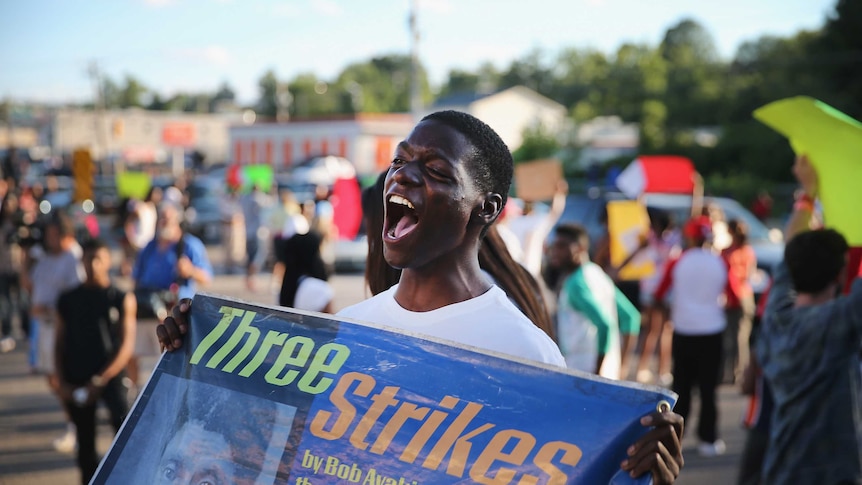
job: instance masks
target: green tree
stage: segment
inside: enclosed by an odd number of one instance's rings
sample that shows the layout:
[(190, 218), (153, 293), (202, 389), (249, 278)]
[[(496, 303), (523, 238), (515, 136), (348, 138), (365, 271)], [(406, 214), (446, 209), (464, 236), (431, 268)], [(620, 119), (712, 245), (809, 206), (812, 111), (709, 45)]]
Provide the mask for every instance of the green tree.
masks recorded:
[(704, 27), (692, 19), (685, 19), (668, 29), (660, 46), (660, 52), (668, 64), (665, 103), (668, 109), (668, 126), (674, 129), (686, 129), (693, 126), (716, 124), (714, 114), (720, 106), (721, 95), (722, 69), (712, 37)]
[(117, 103), (120, 108), (139, 107), (143, 107), (142, 98), (148, 91), (148, 89), (134, 77), (127, 74), (124, 81), (124, 86), (119, 90)]
[(236, 96), (235, 91), (231, 88), (227, 82), (222, 82), (215, 94), (209, 98), (209, 112), (216, 112), (220, 107), (234, 104), (236, 100)]
[(528, 127), (523, 131), (521, 145), (512, 153), (515, 163), (553, 157), (561, 148), (556, 134), (541, 124)]
[(278, 96), (280, 92), (281, 88), (279, 81), (272, 69), (265, 71), (263, 76), (259, 79), (258, 84), (260, 94), (257, 104), (257, 114), (264, 118), (275, 119), (279, 111), (279, 101)]
[[(342, 87), (348, 93), (352, 103), (356, 105), (361, 111), (370, 112), (405, 112), (410, 110), (410, 85), (412, 62), (409, 56), (397, 54), (372, 58), (367, 62), (353, 64), (344, 69), (337, 79), (336, 84)], [(431, 97), (431, 92), (425, 69), (420, 66), (419, 71), (420, 91), (423, 102), (427, 104)]]
[(552, 92), (549, 96), (569, 108), (574, 121), (585, 121), (599, 115), (610, 114), (611, 108), (607, 106), (605, 88), (604, 84), (610, 73), (610, 63), (604, 54), (595, 50), (583, 50), (571, 48), (563, 50), (557, 57), (552, 72), (553, 85)]
[(343, 93), (339, 86), (330, 84), (318, 78), (312, 73), (304, 73), (295, 77), (289, 84), (290, 97), (292, 98), (291, 115), (299, 117), (306, 117), (330, 114), (341, 112), (350, 112), (342, 109)]
[(478, 92), (480, 79), (479, 74), (459, 69), (454, 69), (449, 71), (447, 78), (440, 91), (439, 96), (442, 97), (460, 93), (473, 93)]
[(535, 48), (522, 57), (514, 60), (506, 71), (501, 74), (499, 81), (499, 88), (503, 89), (519, 85), (525, 86), (545, 96), (552, 96), (553, 84), (552, 79), (551, 68), (546, 66), (543, 61), (544, 55), (541, 49)]
[(824, 77), (835, 96), (831, 104), (857, 119), (862, 119), (862, 58), (862, 36), (859, 31), (862, 26), (862, 3), (858, 0), (837, 0), (834, 11), (829, 15), (823, 30), (822, 37), (816, 46), (817, 56), (823, 70)]

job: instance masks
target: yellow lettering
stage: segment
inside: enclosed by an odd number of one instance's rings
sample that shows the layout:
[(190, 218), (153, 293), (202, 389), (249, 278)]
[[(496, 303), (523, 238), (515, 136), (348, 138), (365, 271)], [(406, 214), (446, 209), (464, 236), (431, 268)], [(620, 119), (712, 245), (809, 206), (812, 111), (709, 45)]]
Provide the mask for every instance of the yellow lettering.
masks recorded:
[(377, 454), (383, 454), (391, 443), (395, 436), (401, 429), (408, 419), (412, 419), (420, 421), (426, 417), (430, 410), (428, 407), (418, 408), (414, 403), (404, 402), (397, 410), (395, 414), (386, 425), (375, 442), (370, 451)]
[[(470, 470), (470, 477), (478, 483), (493, 485), (510, 483), (517, 473), (517, 469), (502, 467), (498, 469), (492, 478), (487, 475), (496, 460), (509, 464), (516, 465), (522, 465), (536, 444), (536, 438), (527, 432), (509, 429), (498, 432), (479, 456)], [(514, 448), (508, 453), (502, 452), (512, 439), (516, 440)]]
[[(442, 411), (434, 410), (410, 441), (405, 448), (399, 459), (407, 463), (413, 463), (423, 448), (448, 415), (449, 414)], [(454, 409), (460, 399), (450, 396), (446, 396), (440, 401), (440, 406), (447, 409)]]
[(392, 386), (386, 386), (382, 391), (371, 398), (374, 403), (369, 408), (362, 418), (351, 436), (350, 441), (353, 446), (361, 450), (365, 450), (369, 444), (364, 441), (368, 433), (386, 409), (399, 403), (394, 397), (400, 388)]
[(347, 399), (345, 395), (354, 382), (358, 383), (352, 394), (367, 397), (377, 382), (370, 376), (355, 372), (350, 372), (341, 377), (329, 397), (330, 401), (339, 411), (339, 415), (328, 432), (325, 428), (333, 413), (325, 410), (318, 411), (311, 423), (309, 429), (314, 436), (328, 440), (340, 439), (346, 432), (356, 415), (356, 409)]
[(566, 484), (568, 475), (553, 464), (555, 456), (562, 450), (563, 453), (559, 460), (560, 463), (574, 467), (578, 464), (582, 456), (582, 452), (579, 447), (573, 444), (560, 441), (554, 441), (544, 444), (536, 455), (533, 461), (541, 470), (548, 474), (549, 477), (548, 484)]

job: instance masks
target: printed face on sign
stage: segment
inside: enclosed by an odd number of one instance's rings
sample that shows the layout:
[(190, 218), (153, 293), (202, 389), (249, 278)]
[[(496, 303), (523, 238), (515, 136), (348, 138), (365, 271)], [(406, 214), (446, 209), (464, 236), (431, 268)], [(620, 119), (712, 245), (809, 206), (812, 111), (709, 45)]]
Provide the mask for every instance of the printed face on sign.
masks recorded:
[(216, 432), (207, 430), (201, 421), (188, 421), (177, 433), (166, 447), (159, 464), (154, 482), (161, 485), (173, 484), (192, 485), (227, 485), (234, 482), (234, 467), (231, 447), (224, 436)]
[(406, 140), (399, 144), (386, 178), (384, 196), (385, 210), (383, 236), (385, 259), (395, 268), (415, 268), (424, 266), (465, 245), (465, 237), (472, 212), (482, 205), (483, 197), (472, 179), (467, 166), (474, 148), (465, 136), (448, 126), (432, 120), (427, 120), (418, 124)]

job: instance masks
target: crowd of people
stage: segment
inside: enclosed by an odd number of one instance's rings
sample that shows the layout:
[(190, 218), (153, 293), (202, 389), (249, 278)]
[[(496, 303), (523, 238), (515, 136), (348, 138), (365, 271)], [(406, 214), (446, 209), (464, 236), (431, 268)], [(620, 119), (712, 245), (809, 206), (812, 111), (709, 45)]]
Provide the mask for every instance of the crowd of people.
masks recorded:
[[(858, 285), (845, 297), (847, 243), (836, 231), (818, 229), (814, 203), (819, 191), (815, 170), (803, 155), (793, 168), (803, 188), (784, 235), (788, 242), (784, 262), (776, 269), (772, 289), (757, 308), (750, 280), (758, 264), (742, 220), (725, 220), (719, 209), (695, 198), (690, 219), (676, 223), (668, 212), (649, 209), (650, 228), (620, 265), (611, 264), (609, 231), (593, 242), (583, 225), (557, 222), (565, 205), (566, 185), (561, 183), (548, 212), (533, 214), (529, 203), (507, 200), (512, 177), (511, 154), (496, 134), (481, 121), (459, 112), (440, 112), (427, 116), (397, 148), (390, 168), (361, 194), (368, 249), (365, 283), (373, 297), (338, 312), (340, 316), (369, 321), (587, 373), (669, 387), (680, 396), (675, 409), (651, 413), (641, 423), (656, 430), (630, 447), (622, 469), (634, 476), (650, 473), (655, 483), (673, 483), (682, 468), (682, 432), (695, 389), (700, 402), (697, 425), (698, 453), (707, 457), (724, 454), (726, 447), (718, 433), (717, 387), (722, 383), (738, 384), (757, 401), (761, 416), (745, 420), (750, 430), (740, 469), (740, 483), (789, 483), (802, 476), (834, 483), (857, 483), (862, 477), (858, 432), (859, 347), (862, 306)], [(126, 261), (135, 290), (125, 293), (112, 284), (109, 247), (96, 237), (79, 246), (70, 222), (60, 214), (27, 225), (27, 205), (8, 177), (0, 210), (0, 296), (4, 303), (1, 350), (9, 350), (13, 310), (30, 339), (30, 363), (34, 370), (45, 374), (68, 416), (74, 438), (57, 441), (60, 450), (77, 441), (79, 464), (85, 484), (96, 468), (94, 415), (97, 401), (105, 402), (117, 428), (128, 409), (128, 396), (140, 380), (135, 357), (181, 347), (192, 296), (214, 276), (202, 241), (182, 229), (183, 201), (154, 188), (144, 200), (132, 202), (124, 228)], [(271, 255), (279, 305), (318, 312), (335, 312), (326, 242), (332, 235), (332, 210), (323, 194), (315, 204), (300, 204), (289, 191), (281, 192), (277, 203), (256, 186), (245, 193), (231, 192), (224, 202), (225, 267), (243, 261), (248, 289), (257, 292), (254, 277)], [(635, 281), (620, 279), (626, 265), (639, 258), (651, 261), (653, 273)], [(28, 226), (39, 237), (20, 238)], [(822, 402), (829, 402), (830, 412), (818, 412)]]

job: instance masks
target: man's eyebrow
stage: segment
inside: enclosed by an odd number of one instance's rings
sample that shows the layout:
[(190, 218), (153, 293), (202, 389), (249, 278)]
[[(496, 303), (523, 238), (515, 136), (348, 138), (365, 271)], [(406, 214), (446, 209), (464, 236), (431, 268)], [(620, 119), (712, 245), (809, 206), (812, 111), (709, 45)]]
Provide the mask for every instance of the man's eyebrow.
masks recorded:
[[(442, 160), (446, 162), (450, 165), (452, 165), (452, 161), (448, 155), (443, 151), (436, 148), (430, 148), (426, 150), (424, 148), (423, 150), (428, 152), (436, 158)], [(406, 141), (402, 141), (397, 145), (397, 149), (403, 150), (408, 154), (412, 156), (415, 154), (415, 151), (411, 145)]]
[(397, 148), (405, 151), (412, 155), (413, 151), (410, 145), (405, 141), (402, 141), (398, 143)]

